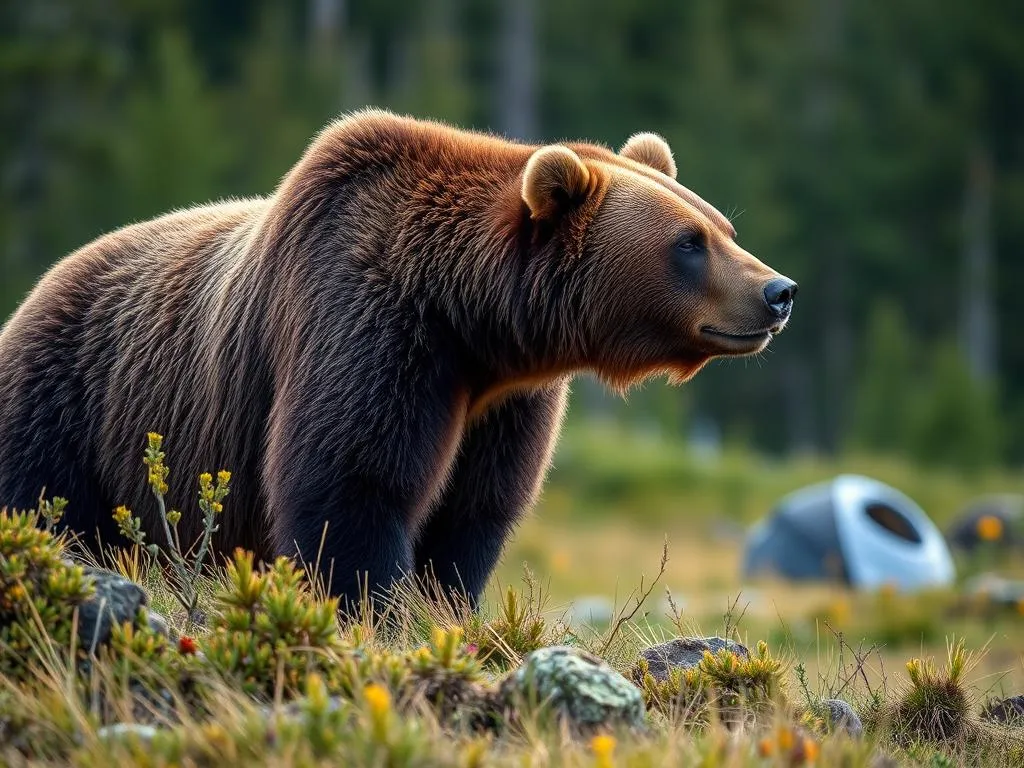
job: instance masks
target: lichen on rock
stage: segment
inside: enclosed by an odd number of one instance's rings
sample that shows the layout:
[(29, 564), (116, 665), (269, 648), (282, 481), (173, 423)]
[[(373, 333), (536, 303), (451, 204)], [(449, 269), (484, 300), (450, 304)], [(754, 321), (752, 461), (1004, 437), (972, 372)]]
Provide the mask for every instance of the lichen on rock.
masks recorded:
[(644, 725), (645, 707), (641, 692), (624, 677), (599, 658), (581, 650), (565, 646), (554, 646), (535, 651), (527, 656), (519, 667), (502, 684), (499, 695), (506, 708), (511, 711), (524, 704), (530, 707), (549, 707), (571, 727), (583, 732), (618, 726), (640, 728)]

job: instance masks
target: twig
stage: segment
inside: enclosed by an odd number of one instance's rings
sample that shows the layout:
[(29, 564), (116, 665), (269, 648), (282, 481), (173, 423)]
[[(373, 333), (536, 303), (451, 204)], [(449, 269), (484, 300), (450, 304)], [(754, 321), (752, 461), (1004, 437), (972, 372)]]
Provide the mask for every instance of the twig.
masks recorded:
[(668, 539), (666, 535), (663, 547), (663, 551), (658, 574), (645, 591), (642, 575), (639, 589), (634, 594), (640, 593), (630, 613), (626, 614), (626, 607), (623, 608), (605, 643), (597, 655), (602, 656), (607, 652), (618, 633), (625, 624), (632, 620), (660, 581), (665, 572), (668, 559)]
[[(841, 696), (859, 675), (862, 679), (869, 694), (873, 692), (865, 670), (866, 663), (871, 654), (878, 651), (879, 647), (873, 643), (867, 651), (855, 649), (845, 640), (844, 634), (831, 626), (826, 619), (825, 626), (834, 636), (839, 644), (841, 659), (844, 648), (850, 652), (854, 659), (854, 667), (853, 671), (845, 675), (845, 679), (841, 681), (837, 675), (836, 684), (842, 683), (833, 696)], [(846, 672), (846, 666), (840, 659), (840, 668), (844, 675)]]

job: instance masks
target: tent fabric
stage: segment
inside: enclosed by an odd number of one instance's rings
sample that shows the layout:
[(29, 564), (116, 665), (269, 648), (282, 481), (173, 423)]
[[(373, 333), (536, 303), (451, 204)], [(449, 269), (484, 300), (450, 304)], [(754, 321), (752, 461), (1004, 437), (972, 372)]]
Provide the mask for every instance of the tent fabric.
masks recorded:
[(809, 579), (839, 581), (865, 589), (888, 584), (904, 589), (949, 584), (955, 576), (952, 559), (941, 535), (920, 507), (896, 489), (872, 479), (854, 475), (842, 475), (830, 481), (804, 488), (784, 498), (767, 518), (756, 525), (748, 536), (744, 565), (745, 576), (770, 573), (797, 580)]
[[(972, 551), (983, 545), (999, 548), (1024, 547), (1024, 537), (1021, 532), (1024, 527), (1024, 496), (1017, 494), (995, 494), (973, 500), (947, 530), (947, 539), (952, 547), (968, 551)], [(995, 541), (984, 541), (979, 534), (979, 523), (984, 518), (995, 518), (999, 520), (1001, 529)]]

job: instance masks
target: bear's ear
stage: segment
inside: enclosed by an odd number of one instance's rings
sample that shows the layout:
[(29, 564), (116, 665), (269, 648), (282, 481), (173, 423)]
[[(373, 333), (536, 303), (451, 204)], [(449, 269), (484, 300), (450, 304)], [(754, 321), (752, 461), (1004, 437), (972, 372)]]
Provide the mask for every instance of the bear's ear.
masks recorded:
[(648, 132), (641, 132), (630, 137), (619, 152), (620, 156), (630, 159), (654, 169), (674, 179), (676, 176), (677, 170), (672, 152), (666, 141), (659, 135)]
[(587, 196), (590, 179), (590, 172), (578, 156), (569, 148), (559, 145), (550, 145), (537, 150), (530, 158), (525, 167), (521, 194), (534, 219), (549, 218), (572, 207)]

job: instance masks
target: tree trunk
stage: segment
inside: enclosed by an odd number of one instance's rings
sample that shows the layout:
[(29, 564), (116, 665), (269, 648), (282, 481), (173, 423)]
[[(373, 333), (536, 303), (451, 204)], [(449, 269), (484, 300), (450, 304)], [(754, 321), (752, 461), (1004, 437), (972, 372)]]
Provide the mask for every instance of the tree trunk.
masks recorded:
[[(842, 218), (838, 203), (826, 196), (818, 203), (816, 215), (819, 238), (815, 247), (815, 254), (823, 270), (821, 282), (823, 314), (822, 321), (822, 353), (824, 406), (822, 444), (827, 451), (835, 451), (841, 446), (843, 439), (844, 419), (850, 394), (849, 380), (853, 337), (846, 294), (851, 278), (848, 254), (844, 243), (833, 235)], [(812, 60), (818, 73), (812, 82), (808, 114), (809, 143), (818, 160), (817, 167), (828, 167), (830, 155), (836, 151), (837, 87), (833, 73), (836, 69), (834, 63), (842, 57), (842, 34), (846, 12), (845, 0), (823, 0), (817, 7), (812, 48)]]
[(987, 146), (978, 143), (969, 152), (964, 209), (963, 289), (960, 293), (963, 301), (961, 309), (961, 344), (972, 375), (980, 381), (992, 380), (996, 373), (996, 342), (992, 291), (994, 262), (991, 209), (992, 205), (993, 169), (991, 155)]
[(536, 96), (535, 91), (536, 53), (535, 46), (535, 0), (504, 0), (502, 12), (500, 80), (498, 112), (501, 130), (511, 138), (529, 140), (537, 138)]

